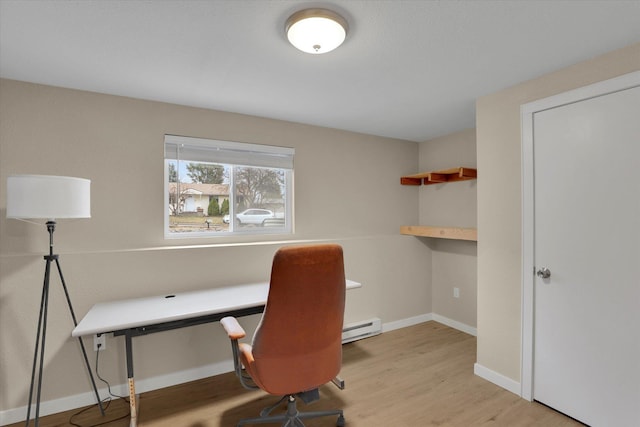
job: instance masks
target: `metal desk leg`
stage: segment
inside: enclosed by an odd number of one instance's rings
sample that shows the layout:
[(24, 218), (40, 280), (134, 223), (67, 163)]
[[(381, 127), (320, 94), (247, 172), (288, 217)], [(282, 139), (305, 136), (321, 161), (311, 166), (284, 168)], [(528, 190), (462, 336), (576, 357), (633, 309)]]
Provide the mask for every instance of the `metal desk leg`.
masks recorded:
[(133, 366), (132, 341), (132, 335), (128, 331), (125, 335), (126, 358), (127, 368), (127, 372), (129, 389), (130, 417), (130, 427), (137, 427), (137, 410)]

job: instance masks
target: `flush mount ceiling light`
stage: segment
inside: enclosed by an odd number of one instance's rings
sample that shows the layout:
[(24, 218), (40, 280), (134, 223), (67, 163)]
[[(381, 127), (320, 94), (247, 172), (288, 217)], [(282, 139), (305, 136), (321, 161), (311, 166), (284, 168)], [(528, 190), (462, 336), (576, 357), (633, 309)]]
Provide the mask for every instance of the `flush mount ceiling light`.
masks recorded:
[(344, 42), (348, 28), (348, 24), (343, 17), (332, 11), (325, 9), (306, 9), (297, 12), (290, 16), (286, 22), (285, 29), (289, 42), (298, 49), (304, 52), (314, 54), (320, 54), (332, 51)]

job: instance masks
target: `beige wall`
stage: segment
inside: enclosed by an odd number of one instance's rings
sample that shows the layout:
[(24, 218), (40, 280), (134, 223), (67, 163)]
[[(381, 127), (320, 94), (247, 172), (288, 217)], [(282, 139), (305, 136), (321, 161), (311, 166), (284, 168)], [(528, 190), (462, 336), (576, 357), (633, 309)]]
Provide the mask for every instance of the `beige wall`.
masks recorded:
[[(347, 277), (363, 283), (363, 288), (348, 292), (346, 323), (378, 316), (386, 323), (431, 313), (430, 262), (431, 250), (416, 239), (398, 235), (399, 226), (418, 222), (418, 199), (414, 188), (399, 185), (399, 177), (418, 169), (418, 144), (409, 142), (241, 115), (11, 81), (0, 80), (0, 414), (26, 405), (44, 261), (41, 256), (47, 251), (47, 234), (44, 227), (5, 218), (7, 175), (23, 173), (81, 176), (92, 180), (92, 219), (59, 221), (54, 241), (78, 316), (82, 317), (95, 302), (267, 280), (272, 256), (284, 239), (336, 241), (344, 246)], [(295, 235), (264, 238), (262, 244), (241, 244), (248, 239), (232, 238), (164, 241), (163, 234), (163, 141), (164, 133), (295, 147)], [(190, 370), (231, 359), (229, 345), (217, 323), (135, 339), (136, 378), (140, 380)], [(69, 338), (72, 326), (57, 280), (53, 281), (51, 297), (43, 401), (90, 392), (77, 343)], [(115, 385), (125, 383), (123, 338), (107, 337), (107, 348), (101, 355), (101, 374)], [(251, 329), (255, 325), (256, 317), (241, 320)], [(141, 193), (149, 196), (143, 205), (136, 204)], [(92, 340), (88, 338), (89, 357), (93, 360)]]
[(478, 99), (476, 108), (477, 142), (477, 161), (479, 173), (478, 190), (478, 364), (516, 382), (520, 382), (521, 324), (521, 155), (520, 105), (631, 72), (640, 69), (640, 43), (612, 52)]
[[(477, 289), (476, 242), (423, 238), (421, 239), (432, 251), (432, 289), (433, 313), (471, 327), (476, 327), (476, 303)], [(476, 227), (477, 207), (476, 193), (477, 179), (461, 182), (423, 186), (419, 190), (419, 220), (421, 225), (429, 225), (467, 227)], [(469, 129), (420, 143), (419, 160), (421, 172), (444, 169), (461, 166), (476, 168), (476, 140), (475, 129)], [(453, 287), (460, 288), (460, 298), (453, 298)]]

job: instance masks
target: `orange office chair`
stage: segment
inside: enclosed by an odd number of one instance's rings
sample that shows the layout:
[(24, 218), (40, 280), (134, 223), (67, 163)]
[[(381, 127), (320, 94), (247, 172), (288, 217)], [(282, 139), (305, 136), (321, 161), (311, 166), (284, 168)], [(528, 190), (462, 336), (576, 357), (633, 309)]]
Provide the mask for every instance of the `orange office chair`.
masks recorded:
[[(231, 340), (236, 374), (245, 388), (254, 389), (259, 388), (271, 394), (283, 396), (276, 404), (263, 410), (259, 417), (241, 420), (238, 425), (282, 422), (281, 426), (304, 427), (302, 419), (324, 416), (337, 415), (337, 426), (344, 426), (343, 410), (308, 412), (298, 412), (296, 405), (296, 396), (308, 403), (319, 399), (318, 387), (331, 381), (342, 389), (345, 385), (337, 376), (341, 368), (342, 358), (342, 334), (345, 298), (345, 280), (342, 248), (335, 244), (310, 246), (286, 247), (277, 250), (273, 260), (268, 298), (262, 319), (255, 332), (252, 345), (237, 342), (247, 335), (234, 317), (224, 317), (221, 322)], [(280, 415), (269, 415), (286, 398), (288, 411)]]

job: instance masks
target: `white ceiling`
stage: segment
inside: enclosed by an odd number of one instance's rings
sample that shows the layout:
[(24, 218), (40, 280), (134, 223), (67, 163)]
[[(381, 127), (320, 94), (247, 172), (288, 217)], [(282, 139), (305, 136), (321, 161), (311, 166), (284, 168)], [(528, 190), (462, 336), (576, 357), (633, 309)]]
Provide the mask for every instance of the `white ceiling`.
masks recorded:
[[(340, 0), (317, 2), (282, 0), (147, 0), (26, 1), (0, 0), (0, 77), (240, 113), (416, 141), (420, 141), (474, 126), (476, 98), (592, 57), (640, 41), (640, 1), (539, 1), (526, 0), (498, 1)], [(323, 6), (343, 14), (351, 27), (344, 45), (325, 55), (307, 55), (288, 45), (283, 28), (288, 15), (310, 6)]]

